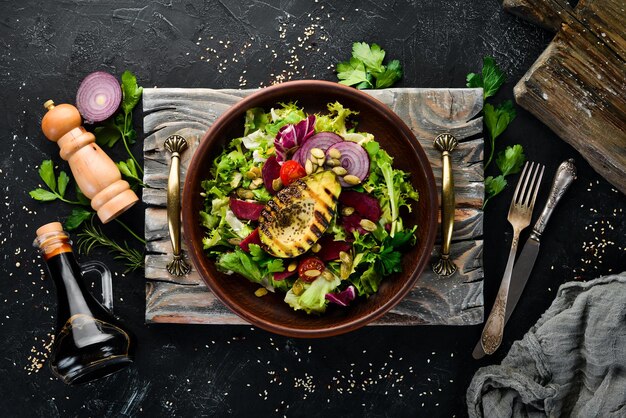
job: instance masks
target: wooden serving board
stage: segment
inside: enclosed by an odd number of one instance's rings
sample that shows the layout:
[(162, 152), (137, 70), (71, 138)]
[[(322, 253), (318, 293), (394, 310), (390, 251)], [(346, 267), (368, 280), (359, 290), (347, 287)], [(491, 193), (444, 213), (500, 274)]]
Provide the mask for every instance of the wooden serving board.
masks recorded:
[(535, 24), (557, 33), (552, 42), (514, 88), (516, 102), (531, 112), (564, 140), (577, 149), (596, 171), (623, 193), (626, 191), (626, 0), (580, 0), (574, 8), (565, 0), (505, 0), (503, 4), (505, 9)]
[[(482, 240), (483, 218), (482, 204), (484, 196), (482, 118), (477, 116), (481, 110), (483, 102), (481, 89), (417, 89), (409, 88), (367, 92), (392, 108), (411, 129), (427, 153), (432, 165), (439, 190), (441, 183), (441, 154), (432, 147), (434, 137), (440, 132), (452, 132), (460, 141), (459, 147), (452, 153), (457, 209), (451, 254), (460, 269), (450, 278), (439, 278), (428, 266), (415, 287), (404, 300), (375, 324), (396, 325), (430, 324), (443, 325), (469, 325), (481, 323), (483, 319), (483, 274)], [(256, 90), (166, 89), (145, 89), (143, 95), (145, 141), (144, 146), (145, 167), (143, 200), (147, 205), (145, 220), (145, 232), (147, 244), (146, 267), (146, 323), (161, 323), (246, 324), (243, 320), (226, 308), (207, 288), (194, 269), (188, 276), (180, 278), (169, 275), (165, 268), (171, 256), (171, 247), (168, 234), (166, 208), (166, 189), (170, 158), (163, 145), (168, 135), (181, 134), (188, 140), (190, 147), (182, 154), (181, 175), (184, 182), (187, 167), (203, 135), (216, 119), (232, 105)], [(434, 261), (439, 247), (438, 243), (432, 256)]]

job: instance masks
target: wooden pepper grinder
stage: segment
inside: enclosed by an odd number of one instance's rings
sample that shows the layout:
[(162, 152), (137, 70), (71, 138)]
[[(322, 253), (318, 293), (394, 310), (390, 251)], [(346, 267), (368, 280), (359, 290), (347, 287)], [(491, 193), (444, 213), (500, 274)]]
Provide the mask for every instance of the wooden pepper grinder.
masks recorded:
[(60, 148), (60, 156), (69, 163), (71, 170), (79, 188), (91, 201), (91, 206), (97, 213), (103, 224), (112, 220), (135, 204), (139, 200), (127, 181), (122, 180), (120, 171), (112, 160), (95, 142), (95, 136), (82, 126), (82, 121), (79, 111), (73, 106), (69, 104), (61, 104), (56, 107), (52, 100), (48, 100), (43, 105), (48, 111), (42, 121), (42, 131), (48, 139), (58, 144)]

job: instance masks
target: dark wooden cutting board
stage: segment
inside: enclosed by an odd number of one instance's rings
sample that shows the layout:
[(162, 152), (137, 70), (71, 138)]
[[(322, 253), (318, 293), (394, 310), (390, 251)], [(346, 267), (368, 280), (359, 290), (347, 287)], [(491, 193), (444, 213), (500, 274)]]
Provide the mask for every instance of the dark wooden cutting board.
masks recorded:
[[(441, 186), (441, 154), (433, 148), (432, 143), (436, 133), (452, 132), (462, 142), (452, 155), (457, 207), (453, 243), (451, 253), (460, 269), (450, 278), (439, 278), (427, 267), (415, 287), (404, 300), (375, 324), (402, 325), (423, 324), (468, 325), (481, 323), (483, 319), (483, 277), (482, 238), (483, 216), (482, 205), (484, 196), (482, 118), (477, 116), (482, 108), (482, 89), (417, 89), (409, 88), (367, 92), (390, 106), (411, 129), (425, 150), (432, 165), (439, 190)], [(221, 324), (245, 324), (245, 322), (225, 307), (209, 290), (194, 269), (185, 277), (170, 276), (165, 268), (171, 257), (171, 247), (168, 234), (166, 208), (166, 189), (170, 158), (163, 146), (165, 139), (172, 134), (184, 135), (190, 145), (181, 158), (181, 177), (183, 182), (188, 165), (204, 133), (220, 115), (232, 105), (256, 90), (166, 89), (145, 89), (143, 94), (144, 128), (145, 133), (144, 150), (145, 167), (143, 201), (147, 204), (145, 232), (147, 243), (146, 270), (146, 322)], [(439, 247), (438, 243), (432, 256), (435, 260)]]
[(623, 193), (626, 193), (626, 0), (580, 0), (574, 9), (566, 0), (505, 0), (503, 4), (507, 10), (535, 24), (557, 33), (554, 39), (514, 89), (517, 103), (531, 112), (564, 140), (577, 149), (596, 171)]

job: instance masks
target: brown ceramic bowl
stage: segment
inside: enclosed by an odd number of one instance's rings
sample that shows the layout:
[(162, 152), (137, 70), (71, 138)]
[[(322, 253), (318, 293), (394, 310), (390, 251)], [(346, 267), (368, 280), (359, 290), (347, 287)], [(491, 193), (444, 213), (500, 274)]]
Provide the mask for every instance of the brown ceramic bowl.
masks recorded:
[[(384, 104), (362, 92), (336, 83), (320, 81), (294, 81), (263, 89), (237, 103), (222, 115), (206, 133), (189, 166), (184, 187), (182, 210), (184, 236), (191, 258), (200, 275), (214, 294), (235, 313), (252, 324), (269, 331), (292, 337), (327, 337), (357, 329), (380, 317), (397, 304), (414, 286), (430, 257), (436, 234), (438, 199), (433, 173), (425, 153), (411, 131), (393, 111)], [(199, 212), (203, 206), (201, 182), (209, 176), (209, 168), (215, 158), (230, 139), (242, 136), (245, 110), (255, 107), (270, 109), (278, 102), (296, 101), (309, 113), (324, 111), (327, 103), (338, 101), (348, 108), (359, 111), (359, 130), (372, 133), (384, 149), (394, 157), (394, 166), (411, 173), (411, 181), (420, 194), (420, 201), (414, 205), (412, 214), (402, 213), (405, 222), (411, 225), (417, 224), (417, 244), (403, 255), (403, 272), (385, 278), (378, 292), (368, 299), (359, 298), (346, 308), (330, 305), (324, 315), (317, 316), (294, 310), (283, 301), (284, 294), (279, 293), (256, 297), (254, 291), (260, 287), (237, 275), (229, 276), (217, 271), (213, 260), (204, 254), (201, 241), (205, 233), (199, 219)]]

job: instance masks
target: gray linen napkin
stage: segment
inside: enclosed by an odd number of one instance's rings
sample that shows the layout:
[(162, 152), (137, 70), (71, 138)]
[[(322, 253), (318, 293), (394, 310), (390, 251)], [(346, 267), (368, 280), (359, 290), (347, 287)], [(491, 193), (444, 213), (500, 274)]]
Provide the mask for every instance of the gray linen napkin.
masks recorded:
[(522, 339), (514, 343), (502, 364), (484, 367), (478, 370), (470, 384), (467, 395), (469, 417), (586, 417), (626, 417), (626, 272), (616, 275), (606, 276), (587, 282), (569, 282), (561, 286), (552, 305)]

